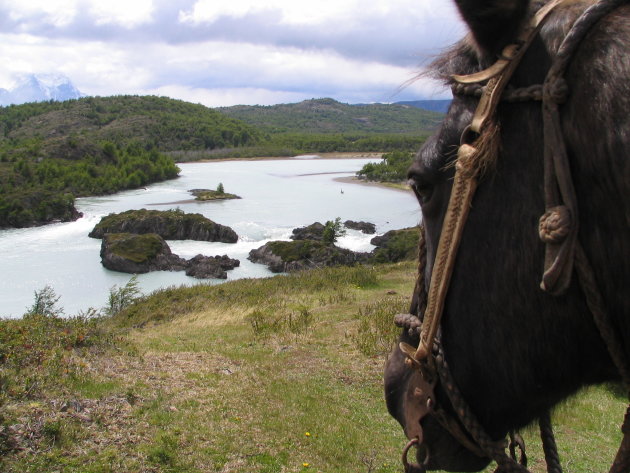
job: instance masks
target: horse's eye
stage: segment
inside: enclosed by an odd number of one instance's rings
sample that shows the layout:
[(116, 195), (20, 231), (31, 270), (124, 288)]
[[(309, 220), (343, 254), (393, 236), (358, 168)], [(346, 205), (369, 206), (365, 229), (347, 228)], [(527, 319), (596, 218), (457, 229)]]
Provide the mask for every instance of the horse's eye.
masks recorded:
[(421, 180), (414, 178), (414, 176), (409, 176), (408, 184), (414, 192), (418, 200), (421, 205), (426, 205), (429, 201), (433, 193), (433, 186)]

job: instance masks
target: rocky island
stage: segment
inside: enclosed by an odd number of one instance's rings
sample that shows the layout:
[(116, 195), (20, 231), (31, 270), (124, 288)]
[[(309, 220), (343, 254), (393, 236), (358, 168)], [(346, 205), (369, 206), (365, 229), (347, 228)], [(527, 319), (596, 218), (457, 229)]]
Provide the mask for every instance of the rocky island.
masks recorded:
[(198, 255), (188, 261), (172, 253), (169, 246), (160, 235), (153, 233), (140, 234), (122, 233), (108, 233), (103, 236), (100, 255), (103, 266), (110, 270), (136, 274), (162, 270), (171, 271), (186, 271), (187, 275), (201, 279), (212, 278), (227, 279), (227, 271), (240, 265), (240, 261), (226, 256), (208, 256)]
[(194, 196), (196, 201), (203, 201), (201, 202), (235, 199), (241, 199), (241, 197), (237, 195), (225, 192), (220, 190), (202, 189), (193, 189), (188, 191)]
[(93, 238), (101, 238), (108, 233), (131, 233), (138, 234), (155, 233), (167, 240), (183, 240), (188, 239), (192, 240), (231, 243), (237, 243), (238, 235), (229, 227), (216, 223), (200, 214), (188, 214), (178, 209), (165, 211), (140, 209), (104, 216), (88, 235)]
[(271, 271), (276, 273), (296, 271), (326, 266), (351, 265), (358, 263), (367, 262), (369, 254), (356, 252), (314, 240), (297, 240), (295, 241), (272, 241), (259, 248), (250, 251), (248, 259), (252, 262), (266, 264)]
[(376, 228), (375, 224), (367, 222), (362, 221), (358, 221), (347, 220), (343, 223), (345, 227), (351, 229), (358, 230), (365, 234), (372, 234), (376, 233)]
[(324, 242), (323, 233), (326, 225), (316, 222), (308, 226), (294, 229), (291, 237), (292, 241), (275, 241), (269, 242), (259, 248), (250, 251), (248, 259), (255, 263), (265, 264), (273, 272), (290, 272), (320, 267), (331, 266), (394, 262), (416, 258), (419, 235), (419, 227), (390, 231), (383, 235), (375, 237), (370, 242), (377, 247), (371, 253), (357, 252), (339, 247), (329, 242)]
[[(289, 237), (293, 240), (310, 240), (323, 241), (326, 226), (318, 221), (312, 224), (304, 227), (299, 227), (292, 230), (292, 235)], [(361, 221), (357, 222), (352, 220), (348, 220), (343, 223), (344, 227), (349, 229), (358, 230), (365, 234), (372, 234), (376, 233), (376, 226), (372, 223)]]

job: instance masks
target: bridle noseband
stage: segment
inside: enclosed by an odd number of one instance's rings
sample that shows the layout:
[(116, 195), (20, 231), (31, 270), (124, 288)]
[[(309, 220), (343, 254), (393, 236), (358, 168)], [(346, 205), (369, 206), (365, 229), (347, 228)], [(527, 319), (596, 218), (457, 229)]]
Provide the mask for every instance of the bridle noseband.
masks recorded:
[[(508, 45), (497, 62), (486, 70), (467, 76), (455, 76), (454, 94), (466, 93), (480, 97), (470, 125), (463, 134), (455, 165), (455, 177), (437, 249), (429, 287), (426, 292), (423, 277), (424, 270), (420, 267), (412, 307), (412, 314), (399, 314), (395, 320), (396, 324), (420, 335), (418, 347), (401, 342), (400, 349), (406, 356), (406, 363), (412, 370), (403, 401), (406, 435), (410, 440), (403, 454), (403, 463), (407, 473), (425, 472), (430, 453), (424, 445), (424, 465), (410, 464), (406, 458), (410, 447), (423, 445), (422, 419), (430, 414), (461, 444), (476, 455), (494, 459), (498, 465), (497, 472), (528, 473), (523, 447), (522, 461), (516, 461), (513, 446), (521, 443), (516, 436), (512, 437), (510, 457), (505, 452), (505, 441), (496, 442), (489, 437), (466, 403), (452, 378), (439, 338), (440, 321), (458, 249), (467, 217), (478, 182), (488, 161), (497, 157), (498, 129), (496, 122), (496, 107), (507, 95), (543, 101), (543, 109), (546, 213), (541, 217), (539, 229), (541, 239), (545, 244), (545, 267), (541, 287), (551, 294), (560, 294), (565, 291), (575, 270), (596, 324), (627, 388), (630, 387), (630, 370), (620, 342), (607, 314), (590, 265), (577, 239), (578, 221), (577, 203), (559, 117), (559, 106), (566, 99), (567, 89), (563, 76), (568, 63), (580, 42), (592, 26), (604, 16), (629, 0), (602, 0), (587, 9), (574, 24), (560, 47), (543, 85), (504, 93), (515, 70), (549, 14), (567, 0), (552, 0), (539, 10), (520, 33), (515, 43)], [(548, 414), (540, 420), (543, 448), (549, 472), (562, 473)], [(630, 405), (622, 429), (624, 436), (610, 473), (630, 472)], [(435, 403), (434, 391), (438, 379), (456, 414), (456, 419)], [(421, 237), (420, 259), (426, 258), (423, 233)]]

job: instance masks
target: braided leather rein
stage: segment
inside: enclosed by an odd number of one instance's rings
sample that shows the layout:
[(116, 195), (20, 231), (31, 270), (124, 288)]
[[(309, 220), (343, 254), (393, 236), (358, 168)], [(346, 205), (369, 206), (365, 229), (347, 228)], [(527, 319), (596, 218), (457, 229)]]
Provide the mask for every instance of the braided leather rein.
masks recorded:
[[(491, 142), (496, 139), (496, 108), (499, 101), (518, 102), (533, 100), (542, 101), (545, 148), (545, 191), (546, 211), (540, 222), (540, 237), (546, 245), (545, 266), (541, 288), (552, 294), (560, 294), (568, 287), (574, 268), (596, 325), (626, 386), (630, 391), (630, 370), (618, 335), (614, 330), (588, 260), (577, 239), (577, 201), (570, 173), (566, 149), (561, 129), (558, 107), (566, 100), (568, 90), (563, 76), (570, 59), (589, 29), (604, 16), (630, 0), (601, 0), (584, 11), (565, 38), (543, 84), (516, 89), (510, 88), (507, 84), (529, 45), (550, 13), (566, 0), (553, 0), (541, 8), (519, 36), (516, 43), (506, 46), (500, 60), (488, 69), (469, 76), (454, 76), (453, 95), (472, 95), (480, 99), (471, 124), (464, 133), (457, 157), (453, 188), (442, 228), (428, 292), (424, 280), (426, 253), (424, 231), (420, 236), (418, 274), (410, 314), (398, 314), (394, 323), (421, 337), (417, 348), (401, 342), (400, 348), (406, 356), (406, 364), (415, 370), (416, 381), (410, 387), (405, 399), (406, 435), (410, 440), (403, 452), (403, 463), (406, 473), (425, 473), (430, 454), (427, 447), (423, 446), (422, 419), (430, 414), (465, 447), (477, 455), (494, 459), (498, 466), (495, 473), (528, 473), (524, 444), (518, 433), (510, 432), (509, 457), (505, 452), (506, 442), (494, 441), (489, 437), (461, 395), (451, 375), (439, 338), (440, 321), (457, 251), (467, 216), (487, 154), (497, 153)], [(562, 473), (550, 419), (548, 412), (538, 420), (548, 473)], [(622, 428), (624, 436), (609, 473), (622, 473), (630, 471), (630, 404)], [(435, 404), (434, 389), (438, 379), (457, 415), (456, 420)], [(425, 449), (423, 465), (407, 462), (407, 454), (412, 446)], [(521, 452), (520, 459), (515, 455), (518, 447)]]

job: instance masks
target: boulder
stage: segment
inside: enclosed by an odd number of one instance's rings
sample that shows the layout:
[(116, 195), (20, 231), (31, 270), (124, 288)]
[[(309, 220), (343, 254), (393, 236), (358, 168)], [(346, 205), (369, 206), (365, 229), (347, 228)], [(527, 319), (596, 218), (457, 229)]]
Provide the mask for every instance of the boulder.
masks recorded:
[(227, 279), (227, 271), (239, 266), (240, 262), (239, 260), (230, 258), (226, 255), (220, 256), (205, 256), (200, 254), (187, 261), (186, 275), (201, 279), (215, 278), (222, 279)]
[(344, 227), (351, 229), (358, 230), (365, 234), (372, 234), (376, 233), (376, 225), (372, 223), (361, 221), (358, 222), (350, 220), (346, 220), (344, 223)]
[(141, 209), (139, 210), (131, 210), (117, 214), (111, 214), (103, 218), (88, 235), (93, 238), (101, 238), (108, 233), (126, 233), (145, 234), (152, 233), (160, 235), (164, 240), (181, 240), (216, 241), (228, 243), (237, 243), (238, 235), (229, 227), (216, 223), (200, 214), (187, 214), (179, 210), (171, 210), (165, 211)]
[(290, 238), (293, 240), (311, 240), (320, 241), (323, 239), (323, 235), (325, 227), (326, 226), (319, 222), (316, 222), (308, 226), (293, 229), (292, 234)]

